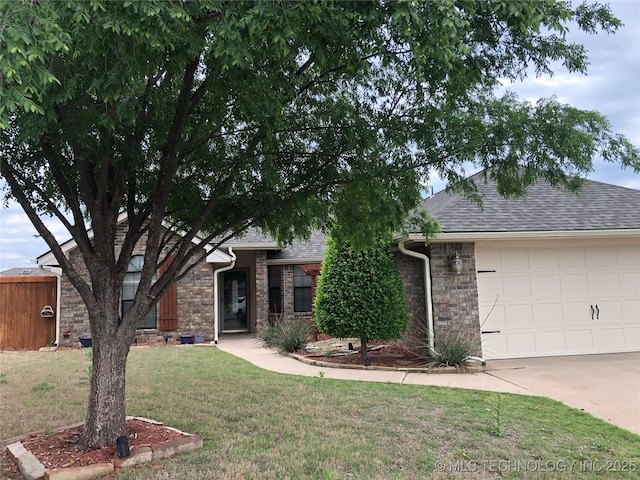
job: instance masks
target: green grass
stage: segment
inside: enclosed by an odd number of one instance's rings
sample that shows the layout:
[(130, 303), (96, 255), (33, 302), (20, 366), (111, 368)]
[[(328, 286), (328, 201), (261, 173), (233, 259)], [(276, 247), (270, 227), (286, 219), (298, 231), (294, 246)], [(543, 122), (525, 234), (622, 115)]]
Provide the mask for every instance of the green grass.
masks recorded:
[[(162, 463), (160, 468), (143, 467), (122, 471), (119, 478), (244, 479), (364, 479), (531, 478), (539, 479), (640, 478), (640, 437), (555, 401), (543, 398), (434, 387), (342, 381), (318, 377), (309, 378), (283, 375), (265, 371), (214, 348), (169, 347), (139, 348), (130, 351), (127, 376), (127, 414), (153, 418), (204, 438), (204, 449)], [(85, 378), (88, 360), (80, 350), (51, 352), (0, 353), (0, 369), (6, 382), (0, 389), (0, 439), (35, 430), (46, 430), (80, 421), (84, 418), (88, 389)]]

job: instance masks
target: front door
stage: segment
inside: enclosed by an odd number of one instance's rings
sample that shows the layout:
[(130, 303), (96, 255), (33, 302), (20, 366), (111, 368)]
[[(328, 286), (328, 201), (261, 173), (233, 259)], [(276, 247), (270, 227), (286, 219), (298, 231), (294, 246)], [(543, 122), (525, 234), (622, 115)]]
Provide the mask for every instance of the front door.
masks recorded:
[(223, 287), (224, 309), (222, 333), (245, 332), (249, 331), (248, 300), (248, 274), (247, 270), (232, 270), (223, 273)]

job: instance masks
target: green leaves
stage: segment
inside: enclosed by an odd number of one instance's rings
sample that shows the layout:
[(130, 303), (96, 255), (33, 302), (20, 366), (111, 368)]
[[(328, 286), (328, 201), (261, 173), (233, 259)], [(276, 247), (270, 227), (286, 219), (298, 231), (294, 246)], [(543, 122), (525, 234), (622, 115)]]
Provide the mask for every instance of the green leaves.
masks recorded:
[(8, 129), (10, 117), (21, 112), (41, 115), (46, 113), (40, 102), (44, 92), (50, 84), (59, 83), (58, 78), (47, 69), (49, 56), (68, 51), (69, 36), (57, 22), (57, 12), (47, 6), (31, 5), (31, 2), (17, 1), (0, 3), (0, 129)]
[(388, 340), (400, 338), (406, 329), (408, 316), (402, 284), (389, 244), (385, 242), (377, 242), (374, 246), (363, 249), (357, 249), (345, 244), (338, 245), (335, 241), (330, 241), (323, 260), (322, 273), (318, 280), (315, 309), (316, 315), (316, 322), (320, 331), (341, 338), (354, 337), (378, 340)]
[(528, 184), (540, 177), (574, 190), (580, 183), (571, 177), (588, 173), (594, 155), (639, 170), (639, 148), (614, 133), (605, 118), (546, 99), (533, 106), (511, 97), (495, 98), (491, 91), (500, 78), (520, 78), (532, 66), (537, 73), (548, 73), (557, 60), (571, 71), (586, 71), (587, 57), (583, 47), (565, 42), (565, 24), (575, 19), (587, 32), (613, 31), (620, 25), (607, 8), (595, 4), (573, 8), (569, 3), (534, 0), (514, 2), (465, 0), (376, 2), (166, 1), (13, 1), (0, 4), (0, 115), (2, 176), (13, 178), (12, 194), (28, 208), (55, 213), (67, 209), (78, 219), (101, 220), (105, 209), (137, 215), (140, 226), (153, 212), (185, 230), (214, 237), (257, 225), (284, 242), (309, 234), (310, 228), (339, 225), (334, 237), (361, 246), (382, 235), (401, 231), (407, 213), (420, 202), (420, 188), (434, 169), (467, 195), (475, 193), (459, 174), (459, 166), (470, 161), (496, 178), (503, 195), (523, 195)]

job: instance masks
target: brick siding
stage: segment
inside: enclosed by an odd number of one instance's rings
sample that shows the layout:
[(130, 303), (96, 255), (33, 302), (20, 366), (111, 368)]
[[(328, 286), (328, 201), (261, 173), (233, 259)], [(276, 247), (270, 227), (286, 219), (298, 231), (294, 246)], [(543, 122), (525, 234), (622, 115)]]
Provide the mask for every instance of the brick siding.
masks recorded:
[[(430, 246), (432, 289), (432, 297), (434, 316), (434, 329), (436, 349), (438, 345), (438, 338), (444, 335), (460, 335), (469, 340), (474, 347), (474, 355), (481, 355), (480, 323), (479, 318), (475, 247), (473, 243), (435, 243)], [(462, 261), (462, 273), (456, 274), (449, 265), (449, 258), (456, 251)]]
[[(157, 329), (145, 329), (136, 331), (136, 339), (140, 342), (148, 342), (163, 341), (166, 334), (175, 342), (182, 334), (191, 333), (204, 336), (206, 341), (213, 340), (213, 312), (213, 265), (204, 262), (192, 270), (181, 280), (177, 282), (178, 320), (178, 329), (170, 332), (164, 332)], [(85, 304), (67, 277), (63, 275), (61, 281), (60, 340), (60, 346), (79, 345), (78, 336), (90, 334), (89, 318)], [(69, 259), (81, 276), (89, 283), (89, 275), (78, 249), (69, 252)], [(117, 245), (121, 244), (127, 229), (127, 223), (123, 222), (118, 227), (116, 238)], [(134, 249), (133, 255), (144, 255), (144, 236)], [(66, 331), (70, 332), (67, 337), (62, 334)]]

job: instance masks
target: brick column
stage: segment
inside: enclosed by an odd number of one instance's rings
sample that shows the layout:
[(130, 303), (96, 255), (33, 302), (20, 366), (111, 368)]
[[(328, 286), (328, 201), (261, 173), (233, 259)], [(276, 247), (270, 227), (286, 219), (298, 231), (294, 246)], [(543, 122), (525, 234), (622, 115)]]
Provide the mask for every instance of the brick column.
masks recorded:
[[(478, 303), (477, 275), (476, 270), (475, 247), (474, 243), (435, 243), (430, 245), (431, 255), (432, 296), (434, 315), (434, 329), (436, 349), (438, 345), (438, 337), (447, 334), (461, 335), (473, 343), (475, 355), (481, 355), (480, 325)], [(462, 271), (457, 275), (449, 266), (449, 258), (456, 251), (462, 261)]]
[(282, 268), (281, 286), (283, 298), (282, 309), (283, 319), (289, 319), (294, 317), (294, 296), (293, 275), (294, 265), (283, 265)]
[(255, 269), (256, 281), (255, 285), (256, 317), (256, 327), (258, 331), (268, 326), (269, 304), (268, 268), (267, 263), (267, 255), (266, 251), (257, 251), (255, 255)]

